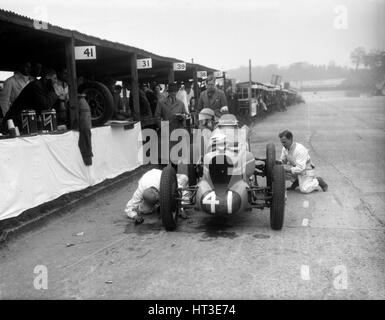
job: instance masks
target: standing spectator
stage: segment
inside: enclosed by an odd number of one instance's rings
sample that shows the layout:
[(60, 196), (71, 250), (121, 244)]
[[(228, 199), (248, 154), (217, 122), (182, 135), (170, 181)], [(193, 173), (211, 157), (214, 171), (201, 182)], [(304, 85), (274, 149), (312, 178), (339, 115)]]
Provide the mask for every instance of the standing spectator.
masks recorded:
[(226, 90), (226, 97), (228, 102), (229, 112), (229, 113), (233, 114), (237, 116), (238, 114), (238, 102), (237, 95), (235, 91), (232, 86), (229, 86)]
[(57, 81), (54, 86), (55, 91), (57, 95), (67, 101), (69, 100), (69, 96), (68, 77), (68, 73), (66, 69), (64, 68), (62, 68), (57, 74)]
[(154, 114), (156, 109), (157, 103), (157, 95), (155, 91), (155, 88), (157, 84), (153, 81), (151, 84), (151, 88), (149, 88), (146, 86), (143, 88), (146, 94), (147, 99), (150, 105), (151, 110), (152, 114)]
[[(168, 87), (168, 96), (165, 98), (158, 101), (157, 108), (155, 114), (159, 119), (158, 127), (161, 127), (161, 120), (168, 121), (170, 135), (175, 129), (184, 128), (184, 121), (186, 118), (186, 114), (185, 107), (182, 101), (181, 101), (176, 98), (176, 94), (178, 90), (178, 86), (174, 83), (170, 83)], [(168, 136), (169, 142), (169, 152), (173, 149), (171, 148), (179, 142), (177, 141), (170, 141)], [(171, 161), (175, 163), (178, 161), (173, 158), (172, 154), (170, 156)], [(166, 145), (163, 143), (166, 141), (162, 141), (162, 145)]]
[(15, 72), (13, 76), (5, 80), (3, 89), (0, 93), (0, 107), (1, 105), (3, 115), (5, 116), (8, 110), (24, 88), (30, 81), (31, 63), (27, 62), (19, 66), (17, 71)]
[(263, 120), (266, 116), (268, 110), (266, 105), (263, 99), (263, 94), (260, 92), (258, 96), (258, 105), (260, 106), (260, 110), (261, 117)]
[(57, 119), (59, 124), (64, 124), (69, 125), (69, 96), (68, 77), (68, 73), (66, 69), (62, 68), (57, 75), (57, 81), (54, 86), (55, 92), (59, 97), (55, 105), (55, 107), (57, 114)]
[(113, 114), (114, 119), (121, 120), (125, 120), (126, 118), (124, 114), (123, 105), (123, 100), (121, 96), (122, 88), (122, 86), (120, 85), (115, 85), (114, 88), (113, 92), (114, 112), (114, 116)]
[(189, 83), (189, 82), (185, 84), (186, 96), (189, 110), (193, 107), (192, 104), (194, 100), (194, 91), (192, 90), (191, 83)]
[(185, 107), (186, 114), (189, 114), (189, 104), (187, 100), (187, 93), (184, 87), (184, 84), (182, 84), (176, 95), (176, 98), (181, 101), (182, 101)]
[(32, 65), (30, 77), (31, 81), (32, 81), (40, 79), (42, 71), (42, 64), (37, 62), (34, 62)]
[(283, 92), (279, 92), (278, 94), (278, 98), (280, 110), (282, 112), (287, 111), (286, 102), (287, 104), (286, 99), (287, 101), (286, 94)]
[(163, 92), (160, 87), (160, 94), (158, 98), (158, 102), (161, 99), (167, 98), (168, 94), (168, 90), (167, 85), (164, 85)]
[(217, 117), (220, 117), (222, 112), (228, 112), (228, 105), (227, 100), (225, 94), (222, 90), (215, 88), (215, 78), (213, 75), (209, 75), (206, 81), (207, 89), (203, 92), (200, 95), (198, 103), (198, 112), (204, 108), (208, 108), (213, 109)]
[(160, 119), (165, 121), (169, 121), (170, 133), (175, 129), (179, 128), (183, 128), (183, 121), (186, 114), (185, 107), (182, 101), (181, 101), (176, 98), (176, 94), (178, 90), (178, 86), (174, 83), (170, 83), (168, 87), (168, 95), (166, 98), (159, 100), (157, 106), (155, 116), (160, 118)]
[(166, 97), (166, 96), (162, 94), (161, 90), (161, 86), (158, 84), (157, 84), (154, 89), (155, 95), (156, 93), (157, 102), (162, 98)]
[(130, 112), (131, 110), (131, 115), (135, 121), (139, 120), (140, 117), (148, 117), (152, 115), (151, 110), (150, 104), (144, 91), (143, 88), (139, 87), (139, 107), (140, 115), (136, 114), (133, 103), (133, 98), (131, 90), (131, 86), (129, 82), (127, 82), (127, 89), (130, 90), (129, 102)]

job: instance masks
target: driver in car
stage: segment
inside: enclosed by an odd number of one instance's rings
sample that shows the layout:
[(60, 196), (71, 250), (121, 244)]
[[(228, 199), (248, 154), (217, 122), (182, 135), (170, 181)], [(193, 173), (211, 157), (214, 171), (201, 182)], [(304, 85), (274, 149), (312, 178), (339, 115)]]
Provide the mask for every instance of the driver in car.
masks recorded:
[(205, 108), (201, 110), (198, 116), (199, 129), (203, 130), (206, 129), (212, 131), (214, 130), (215, 122), (215, 114), (213, 110), (209, 108)]
[[(129, 218), (134, 220), (136, 224), (141, 224), (144, 220), (143, 215), (154, 213), (159, 207), (159, 193), (162, 170), (156, 169), (151, 169), (144, 174), (140, 179), (138, 183), (138, 186), (133, 195), (131, 199), (128, 201), (124, 210), (128, 217)], [(183, 174), (177, 174), (177, 180), (179, 188), (186, 188), (188, 185), (188, 177)], [(185, 213), (180, 213), (182, 218), (186, 218)]]

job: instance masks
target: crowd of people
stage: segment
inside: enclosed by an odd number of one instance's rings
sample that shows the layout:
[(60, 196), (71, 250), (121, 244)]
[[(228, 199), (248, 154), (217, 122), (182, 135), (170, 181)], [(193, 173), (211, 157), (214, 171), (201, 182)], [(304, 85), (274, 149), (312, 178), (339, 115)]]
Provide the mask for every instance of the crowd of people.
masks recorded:
[[(132, 91), (130, 81), (123, 81), (120, 85), (116, 80), (103, 81), (110, 91), (113, 98), (113, 111), (112, 119), (119, 120), (133, 119), (134, 121), (151, 117), (156, 117), (160, 120), (165, 120), (170, 122), (174, 128), (182, 127), (186, 117), (192, 118), (191, 122), (196, 122), (198, 112), (205, 108), (211, 108), (217, 117), (224, 113), (231, 113), (239, 117), (241, 122), (250, 121), (250, 109), (248, 105), (244, 106), (240, 103), (238, 91), (231, 85), (224, 91), (218, 85), (215, 77), (211, 73), (205, 80), (199, 83), (185, 82), (175, 82), (167, 85), (158, 83), (154, 81), (147, 83), (139, 83), (139, 115), (135, 109), (131, 93), (126, 100), (123, 96), (123, 88), (128, 92)], [(1, 130), (4, 134), (7, 130), (7, 120), (12, 119), (15, 125), (20, 129), (21, 119), (20, 115), (23, 110), (34, 110), (38, 117), (42, 110), (54, 108), (56, 111), (58, 124), (69, 125), (69, 99), (67, 79), (68, 74), (64, 67), (56, 71), (43, 66), (39, 63), (26, 62), (19, 66), (12, 77), (5, 80), (3, 88), (0, 92), (0, 106)], [(286, 111), (288, 105), (294, 103), (295, 96), (289, 95), (281, 90), (274, 91), (259, 90), (257, 100), (257, 115), (263, 119), (270, 111)]]
[[(194, 92), (192, 89), (192, 84), (189, 82), (171, 83), (167, 85), (161, 85), (154, 81), (150, 83), (140, 83), (138, 88), (139, 90), (139, 114), (134, 110), (133, 97), (130, 93), (127, 103), (123, 103), (122, 90), (122, 85), (114, 85), (113, 89), (114, 95), (115, 111), (114, 118), (118, 120), (123, 120), (129, 117), (136, 121), (148, 117), (160, 116), (162, 114), (164, 115), (166, 110), (172, 109), (172, 107), (176, 102), (179, 105), (183, 104), (183, 114), (189, 114), (194, 105)], [(128, 81), (123, 83), (126, 90), (130, 92), (131, 90), (131, 85)], [(182, 110), (178, 109), (178, 113)]]
[(14, 73), (14, 75), (5, 80), (0, 95), (0, 117), (2, 121), (0, 120), (1, 132), (6, 133), (8, 129), (7, 121), (12, 120), (15, 126), (21, 129), (21, 112), (24, 110), (34, 110), (38, 117), (43, 110), (55, 109), (57, 113), (58, 124), (68, 124), (68, 103), (69, 97), (67, 80), (68, 74), (64, 67), (57, 71), (48, 67), (44, 67), (39, 63), (26, 62), (20, 65)]

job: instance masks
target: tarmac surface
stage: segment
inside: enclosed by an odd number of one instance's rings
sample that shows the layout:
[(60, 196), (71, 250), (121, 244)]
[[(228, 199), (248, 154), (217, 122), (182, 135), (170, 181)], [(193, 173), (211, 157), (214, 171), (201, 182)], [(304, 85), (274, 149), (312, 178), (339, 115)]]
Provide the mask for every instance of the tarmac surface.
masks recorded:
[(271, 230), (269, 224), (269, 210), (256, 210), (223, 219), (215, 219), (202, 212), (188, 211), (189, 219), (180, 219), (177, 232), (165, 232), (157, 215), (146, 216), (143, 225), (136, 226), (125, 216), (123, 209), (136, 187), (139, 176), (134, 176), (131, 181), (122, 186), (112, 187), (63, 215), (17, 237), (0, 248), (0, 299), (385, 299), (385, 149), (385, 97), (345, 97), (341, 94), (319, 93), (305, 96), (307, 103), (289, 107), (287, 112), (277, 112), (253, 127), (252, 148), (257, 157), (264, 157), (266, 143), (275, 142), (279, 156), (281, 148), (277, 134), (284, 129), (293, 130), (295, 140), (307, 146), (319, 176), (323, 177), (330, 186), (327, 192), (318, 191), (307, 195), (289, 190), (284, 227), (280, 232)]

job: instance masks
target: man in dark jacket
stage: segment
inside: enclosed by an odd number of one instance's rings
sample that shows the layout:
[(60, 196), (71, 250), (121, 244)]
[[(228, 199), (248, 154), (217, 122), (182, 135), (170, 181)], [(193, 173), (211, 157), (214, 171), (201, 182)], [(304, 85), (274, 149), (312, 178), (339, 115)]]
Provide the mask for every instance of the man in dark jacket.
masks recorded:
[(198, 102), (198, 111), (200, 111), (204, 108), (209, 108), (213, 110), (218, 118), (224, 113), (228, 113), (228, 105), (227, 100), (225, 94), (222, 90), (215, 88), (215, 78), (213, 75), (209, 75), (206, 81), (207, 86), (207, 90), (201, 92)]
[[(162, 129), (161, 121), (168, 121), (169, 136), (168, 137), (161, 135), (161, 148), (164, 148), (168, 144), (169, 148), (169, 152), (170, 158), (173, 163), (177, 163), (176, 159), (177, 155), (171, 154), (172, 149), (178, 142), (170, 139), (172, 134), (174, 130), (184, 128), (184, 121), (187, 117), (184, 103), (176, 98), (176, 94), (179, 88), (176, 83), (170, 83), (168, 86), (168, 96), (158, 101), (157, 106), (155, 113), (155, 117), (158, 118), (158, 127)], [(166, 138), (168, 141), (163, 140)]]
[(168, 87), (168, 96), (158, 101), (157, 106), (155, 113), (155, 117), (160, 118), (158, 120), (169, 121), (169, 128), (170, 134), (173, 130), (184, 127), (184, 119), (186, 118), (186, 114), (185, 107), (182, 101), (181, 101), (176, 98), (176, 94), (178, 90), (178, 85), (174, 83), (170, 83)]
[(35, 110), (37, 114), (40, 114), (42, 110), (52, 109), (59, 96), (55, 93), (54, 86), (57, 82), (57, 76), (55, 71), (51, 69), (47, 69), (41, 79), (30, 82), (21, 92), (12, 105), (6, 114), (3, 120), (3, 128), (6, 128), (8, 118), (9, 119), (13, 119), (14, 124), (20, 128), (21, 128), (21, 113), (23, 110), (30, 109)]

